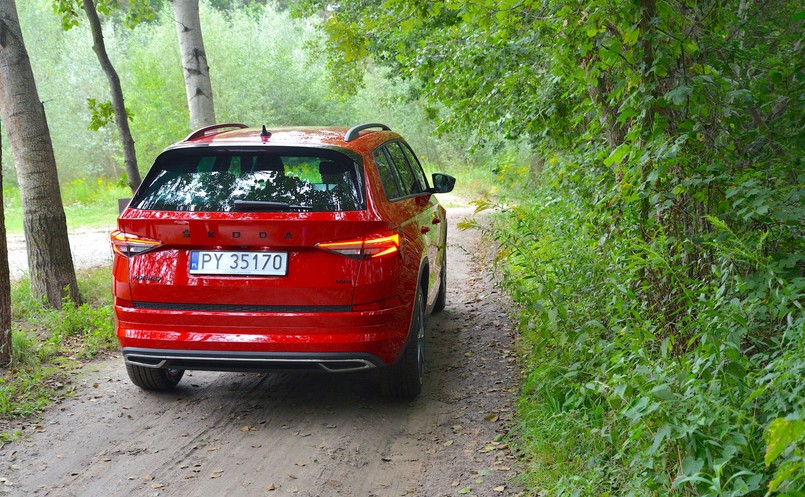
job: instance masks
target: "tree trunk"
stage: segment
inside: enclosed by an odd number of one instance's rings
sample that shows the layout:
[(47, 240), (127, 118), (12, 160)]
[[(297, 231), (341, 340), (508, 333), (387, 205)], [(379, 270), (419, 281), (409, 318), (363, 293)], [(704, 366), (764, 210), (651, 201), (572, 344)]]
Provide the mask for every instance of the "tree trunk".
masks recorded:
[(0, 367), (8, 367), (11, 361), (12, 349), (11, 324), (11, 313), (10, 280), (4, 210), (2, 166), (2, 131), (0, 128)]
[(29, 59), (22, 36), (14, 0), (1, 0), (0, 5), (0, 115), (8, 131), (21, 197), (32, 293), (35, 298), (44, 298), (49, 305), (60, 308), (63, 297), (69, 297), (73, 302), (81, 303), (70, 250), (65, 217), (59, 186), (55, 159), (43, 105), (40, 101)]
[(130, 189), (134, 193), (141, 183), (141, 178), (138, 167), (135, 148), (128, 121), (128, 115), (125, 107), (123, 94), (119, 77), (109, 58), (106, 50), (100, 21), (93, 0), (83, 0), (83, 7), (89, 22), (93, 38), (93, 47), (102, 68), (108, 79), (110, 88), (112, 105), (115, 115), (115, 119), (124, 153), (124, 163)]
[(171, 0), (176, 22), (190, 116), (190, 129), (194, 130), (216, 123), (214, 109), (213, 96), (206, 54), (204, 48), (199, 15), (199, 0)]

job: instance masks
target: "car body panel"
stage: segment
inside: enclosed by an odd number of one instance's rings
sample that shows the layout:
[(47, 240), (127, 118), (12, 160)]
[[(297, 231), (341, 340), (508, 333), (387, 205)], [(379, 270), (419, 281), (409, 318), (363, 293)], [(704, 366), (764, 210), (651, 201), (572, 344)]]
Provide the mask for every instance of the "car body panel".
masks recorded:
[[(389, 131), (367, 131), (349, 143), (343, 142), (347, 128), (289, 128), (271, 131), (271, 137), (261, 136), (257, 129), (247, 128), (212, 133), (170, 146), (165, 153), (180, 154), (186, 149), (266, 151), (310, 148), (336, 151), (355, 161), (365, 205), (360, 210), (328, 212), (163, 211), (136, 208), (136, 199), (118, 218), (118, 232), (124, 236), (154, 241), (154, 247), (130, 256), (116, 250), (113, 271), (117, 335), (125, 356), (164, 352), (176, 355), (183, 351), (214, 354), (222, 369), (227, 369), (226, 357), (236, 363), (237, 354), (266, 354), (353, 357), (377, 366), (394, 364), (406, 343), (417, 288), (423, 288), (428, 310), (432, 308), (439, 290), (439, 276), (446, 246), (446, 214), (432, 193), (425, 192), (390, 201), (385, 196), (371, 152), (391, 140), (404, 143), (399, 135)], [(287, 274), (279, 276), (191, 274), (189, 260), (193, 251), (287, 252)], [(399, 235), (398, 251), (375, 258), (350, 257), (322, 248), (322, 244), (363, 238), (375, 234)], [(198, 365), (191, 362), (161, 362), (153, 368), (167, 364)]]

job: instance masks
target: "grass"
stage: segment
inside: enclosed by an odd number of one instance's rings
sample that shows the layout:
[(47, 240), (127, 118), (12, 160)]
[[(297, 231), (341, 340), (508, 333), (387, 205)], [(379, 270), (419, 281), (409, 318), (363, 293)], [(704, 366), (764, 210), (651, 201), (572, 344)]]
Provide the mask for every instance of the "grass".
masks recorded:
[[(80, 229), (107, 228), (114, 225), (118, 212), (118, 198), (126, 198), (131, 196), (131, 192), (127, 187), (116, 184), (103, 179), (92, 180), (86, 179), (80, 179), (61, 185), (61, 191), (67, 222), (68, 230), (73, 231)], [(6, 186), (3, 192), (5, 207), (5, 219), (7, 233), (11, 235), (23, 234), (23, 215), (19, 192), (17, 188)]]
[(12, 284), (12, 362), (10, 368), (0, 373), (0, 444), (14, 439), (17, 435), (10, 427), (13, 421), (22, 419), (40, 412), (56, 399), (69, 395), (72, 391), (68, 373), (93, 357), (116, 348), (109, 285), (109, 267), (103, 267), (79, 272), (77, 276), (85, 303), (79, 306), (66, 302), (61, 310), (50, 309), (30, 296), (30, 280), (24, 278)]

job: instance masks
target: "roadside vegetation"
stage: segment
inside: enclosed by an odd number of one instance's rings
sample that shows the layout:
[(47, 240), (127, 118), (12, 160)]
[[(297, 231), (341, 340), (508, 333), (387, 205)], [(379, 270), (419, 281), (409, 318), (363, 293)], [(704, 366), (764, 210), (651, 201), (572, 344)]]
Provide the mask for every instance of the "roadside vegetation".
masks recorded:
[[(550, 159), (537, 180), (513, 171), (509, 183), (528, 187), (501, 206), (489, 233), (500, 245), (499, 261), (505, 287), (516, 302), (523, 336), (522, 351), (527, 371), (519, 407), (520, 423), (511, 439), (528, 465), (530, 487), (550, 490), (550, 495), (606, 495), (612, 487), (630, 490), (616, 495), (799, 495), (803, 486), (803, 440), (802, 407), (805, 367), (805, 315), (801, 308), (805, 282), (794, 260), (803, 250), (801, 238), (769, 240), (768, 227), (751, 236), (736, 232), (715, 216), (708, 219), (710, 235), (697, 239), (678, 238), (659, 231), (648, 241), (613, 223), (607, 205), (595, 202), (595, 180), (567, 159)], [(481, 201), (479, 209), (495, 204)]]
[(53, 309), (32, 298), (29, 289), (30, 282), (26, 277), (12, 283), (12, 335), (13, 339), (12, 360), (9, 368), (0, 372), (0, 443), (14, 438), (13, 422), (37, 413), (57, 399), (70, 394), (72, 389), (70, 372), (87, 360), (116, 348), (112, 318), (109, 267), (78, 271), (78, 283), (85, 302), (78, 307), (66, 300), (61, 310)]

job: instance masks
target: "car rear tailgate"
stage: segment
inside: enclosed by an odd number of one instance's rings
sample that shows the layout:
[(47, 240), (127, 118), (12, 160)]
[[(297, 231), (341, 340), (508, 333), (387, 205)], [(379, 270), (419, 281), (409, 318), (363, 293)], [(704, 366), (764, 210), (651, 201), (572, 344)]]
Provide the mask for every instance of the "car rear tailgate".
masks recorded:
[[(365, 212), (331, 213), (238, 213), (237, 218), (231, 213), (208, 213), (203, 215), (171, 212), (169, 217), (158, 211), (140, 211), (132, 209), (122, 215), (118, 227), (125, 233), (158, 241), (162, 244), (154, 249), (129, 258), (130, 298), (138, 305), (170, 304), (172, 308), (204, 309), (269, 311), (305, 307), (324, 309), (352, 305), (354, 287), (361, 261), (317, 249), (316, 243), (362, 236), (383, 227), (383, 223), (368, 220)], [(191, 274), (191, 259), (194, 251), (206, 251), (230, 257), (234, 254), (260, 254), (268, 252), (287, 255), (287, 272), (283, 275)]]

